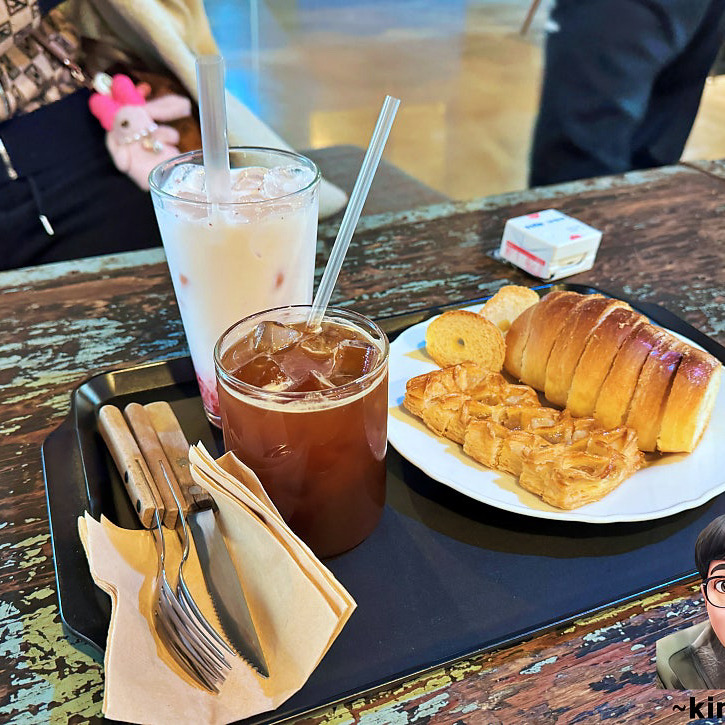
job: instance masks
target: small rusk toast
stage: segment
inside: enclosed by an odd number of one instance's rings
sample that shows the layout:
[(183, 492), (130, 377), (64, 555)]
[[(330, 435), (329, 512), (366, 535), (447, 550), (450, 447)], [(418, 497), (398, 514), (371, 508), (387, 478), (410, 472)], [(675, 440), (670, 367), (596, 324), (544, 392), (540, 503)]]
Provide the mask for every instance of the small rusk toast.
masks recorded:
[(493, 322), (504, 334), (508, 331), (515, 319), (519, 317), (526, 309), (539, 302), (539, 296), (537, 292), (527, 287), (516, 285), (505, 285), (498, 290), (482, 307), (479, 314)]
[(432, 321), (426, 331), (426, 348), (428, 353), (440, 367), (446, 367), (465, 362), (473, 362), (485, 369), (497, 372), (503, 367), (505, 352), (505, 344), (502, 332), (489, 320), (474, 312), (463, 310), (452, 310), (444, 313)]

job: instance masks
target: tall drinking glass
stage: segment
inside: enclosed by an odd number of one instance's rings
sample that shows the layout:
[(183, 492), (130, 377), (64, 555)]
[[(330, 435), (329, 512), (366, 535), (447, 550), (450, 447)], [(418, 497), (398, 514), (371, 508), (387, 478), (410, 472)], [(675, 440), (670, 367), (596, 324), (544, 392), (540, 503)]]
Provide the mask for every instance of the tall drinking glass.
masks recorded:
[(223, 331), (240, 318), (274, 306), (311, 303), (313, 289), (320, 172), (313, 162), (299, 154), (266, 148), (233, 147), (229, 149), (232, 187), (230, 202), (214, 204), (207, 201), (202, 151), (193, 151), (164, 162), (151, 171), (149, 181), (158, 224), (206, 415), (215, 425), (220, 425), (213, 352), (215, 343)]
[(318, 329), (308, 330), (309, 305), (278, 308), (253, 315), (234, 325), (222, 335), (215, 349), (215, 357), (225, 449), (233, 452), (256, 473), (284, 519), (318, 556), (332, 556), (356, 546), (373, 531), (383, 511), (386, 479), (388, 339), (374, 322), (350, 310), (328, 309)]

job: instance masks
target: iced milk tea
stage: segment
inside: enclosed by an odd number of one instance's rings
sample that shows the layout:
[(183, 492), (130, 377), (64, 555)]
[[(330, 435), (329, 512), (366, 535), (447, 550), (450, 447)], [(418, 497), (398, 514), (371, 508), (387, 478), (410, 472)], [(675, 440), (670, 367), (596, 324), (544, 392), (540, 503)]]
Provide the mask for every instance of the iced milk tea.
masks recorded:
[(207, 416), (215, 423), (219, 422), (218, 404), (213, 356), (214, 345), (221, 333), (234, 322), (252, 313), (282, 305), (310, 303), (312, 297), (316, 244), (319, 172), (312, 162), (297, 154), (269, 149), (231, 148), (230, 152), (231, 178), (230, 202), (213, 207), (207, 200), (201, 152), (194, 152), (171, 159), (152, 171), (150, 181), (156, 214), (173, 285)]

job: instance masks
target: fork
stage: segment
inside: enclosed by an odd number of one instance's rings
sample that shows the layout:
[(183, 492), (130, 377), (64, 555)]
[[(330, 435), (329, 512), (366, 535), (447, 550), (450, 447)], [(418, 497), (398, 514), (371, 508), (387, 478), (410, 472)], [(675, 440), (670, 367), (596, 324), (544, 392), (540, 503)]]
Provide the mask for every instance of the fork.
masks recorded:
[[(206, 632), (213, 642), (231, 655), (235, 654), (232, 649), (210, 624), (199, 609), (187, 585), (183, 575), (183, 569), (190, 553), (190, 536), (183, 507), (179, 501), (171, 483), (164, 462), (159, 459), (159, 466), (166, 483), (170, 489), (179, 509), (179, 517), (183, 534), (182, 538), (183, 546), (182, 556), (178, 567), (176, 597), (180, 605), (189, 618), (197, 622)], [(229, 666), (223, 658), (223, 652), (221, 652), (222, 659), (227, 667)]]
[(156, 630), (164, 644), (187, 673), (198, 683), (211, 692), (218, 693), (231, 666), (224, 655), (224, 650), (232, 652), (200, 612), (183, 579), (183, 566), (188, 556), (189, 544), (185, 519), (180, 508), (183, 535), (184, 551), (179, 567), (177, 593), (173, 590), (166, 575), (165, 566), (166, 551), (160, 515), (157, 508), (155, 512), (156, 528), (152, 530), (158, 557), (157, 571), (154, 583), (155, 604), (153, 612)]
[[(152, 532), (157, 553), (157, 569), (154, 581), (154, 599), (153, 620), (155, 630), (169, 652), (191, 678), (209, 692), (218, 693), (231, 667), (224, 652), (233, 652), (200, 611), (184, 579), (183, 568), (188, 558), (190, 548), (188, 527), (182, 506), (167, 473), (163, 461), (158, 460), (164, 481), (159, 481), (154, 478), (133, 434), (120, 410), (111, 404), (101, 407), (98, 417), (99, 430), (107, 445), (121, 475), (141, 524)], [(182, 556), (179, 566), (176, 592), (172, 587), (166, 575), (166, 551), (162, 523), (169, 512), (164, 505), (164, 498), (169, 499), (169, 493), (181, 525)]]

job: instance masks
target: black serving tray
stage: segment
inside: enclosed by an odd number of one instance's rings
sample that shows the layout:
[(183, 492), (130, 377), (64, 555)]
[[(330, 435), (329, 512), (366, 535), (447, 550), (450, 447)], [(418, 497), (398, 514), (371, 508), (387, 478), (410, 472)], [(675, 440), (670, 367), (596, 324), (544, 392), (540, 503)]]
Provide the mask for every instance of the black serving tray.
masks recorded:
[[(277, 721), (349, 698), (466, 656), (510, 644), (577, 617), (694, 576), (693, 543), (706, 524), (725, 511), (725, 494), (697, 508), (655, 521), (597, 525), (532, 518), (500, 510), (468, 498), (426, 476), (391, 448), (388, 453), (388, 495), (382, 520), (371, 536), (354, 550), (325, 562), (358, 603), (358, 609), (302, 690), (273, 712), (246, 721), (252, 723)], [(67, 630), (103, 651), (110, 615), (110, 599), (93, 584), (77, 531), (77, 518), (87, 510), (97, 519), (102, 513), (121, 527), (139, 527), (117, 471), (96, 429), (96, 412), (101, 405), (166, 400), (172, 405), (189, 441), (201, 440), (211, 452), (224, 452), (220, 434), (205, 419), (190, 359), (180, 359), (111, 371), (90, 378), (73, 391), (69, 416), (43, 443), (42, 454), (61, 617)], [(686, 336), (725, 362), (724, 347), (659, 306), (628, 301), (652, 320)], [(477, 299), (378, 320), (390, 337), (446, 309), (476, 303)], [(589, 293), (601, 291), (577, 284), (545, 285)]]

